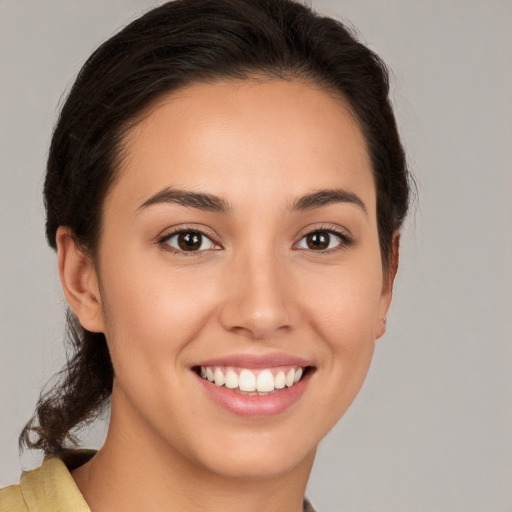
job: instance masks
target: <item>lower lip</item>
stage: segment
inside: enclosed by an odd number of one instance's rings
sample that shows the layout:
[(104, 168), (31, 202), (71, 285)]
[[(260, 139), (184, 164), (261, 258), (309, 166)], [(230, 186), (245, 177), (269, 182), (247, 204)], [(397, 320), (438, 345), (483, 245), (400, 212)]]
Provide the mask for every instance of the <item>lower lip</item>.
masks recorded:
[(255, 418), (262, 417), (269, 417), (282, 413), (298, 401), (304, 392), (309, 382), (312, 371), (308, 371), (304, 377), (299, 382), (288, 388), (283, 389), (267, 395), (248, 395), (235, 392), (223, 386), (218, 386), (208, 380), (198, 376), (197, 377), (211, 399), (223, 408), (236, 415)]

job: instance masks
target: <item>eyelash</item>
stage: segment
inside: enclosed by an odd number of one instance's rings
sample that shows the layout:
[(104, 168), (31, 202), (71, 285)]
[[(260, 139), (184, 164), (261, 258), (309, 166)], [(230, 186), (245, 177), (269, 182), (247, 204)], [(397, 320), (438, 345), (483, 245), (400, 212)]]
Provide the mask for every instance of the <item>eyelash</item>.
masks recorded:
[[(180, 255), (187, 256), (195, 256), (208, 250), (217, 250), (222, 246), (215, 240), (215, 236), (211, 233), (203, 229), (195, 227), (183, 227), (169, 233), (158, 239), (157, 244), (165, 250)], [(177, 249), (169, 245), (169, 241), (174, 237), (181, 234), (196, 234), (209, 240), (213, 245), (219, 247), (215, 249), (211, 249), (194, 251), (188, 251)]]
[[(349, 248), (355, 244), (355, 239), (350, 234), (336, 226), (332, 225), (322, 225), (306, 232), (301, 236), (299, 240), (294, 246), (294, 250), (305, 250), (315, 255), (319, 255), (319, 256), (331, 254)], [(318, 233), (326, 233), (339, 239), (339, 243), (333, 248), (321, 250), (305, 249), (297, 248), (296, 246), (307, 237)]]
[[(215, 239), (212, 233), (196, 227), (184, 227), (171, 232), (158, 239), (157, 244), (164, 249), (173, 253), (185, 256), (197, 256), (197, 254), (212, 250), (218, 250), (222, 247)], [(327, 225), (315, 228), (302, 234), (298, 242), (293, 245), (293, 250), (309, 250), (311, 253), (320, 255), (333, 253), (350, 247), (354, 245), (355, 241), (352, 236), (336, 227), (331, 225)], [(213, 249), (207, 249), (192, 251), (188, 251), (177, 249), (169, 245), (169, 241), (174, 237), (181, 234), (196, 234), (209, 240), (217, 248)], [(326, 233), (341, 239), (335, 248), (317, 250), (298, 248), (297, 245), (307, 237), (317, 233)]]

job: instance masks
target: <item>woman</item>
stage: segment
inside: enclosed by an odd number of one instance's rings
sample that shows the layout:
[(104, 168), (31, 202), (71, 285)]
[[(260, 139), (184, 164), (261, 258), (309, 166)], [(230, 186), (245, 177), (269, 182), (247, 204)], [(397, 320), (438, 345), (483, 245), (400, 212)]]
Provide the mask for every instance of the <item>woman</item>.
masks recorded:
[[(355, 40), (342, 25), (289, 0), (179, 0), (152, 10), (103, 44), (84, 65), (63, 108), (51, 144), (45, 186), (48, 242), (57, 252), (62, 287), (70, 307), (69, 326), (76, 352), (60, 385), (41, 398), (35, 415), (20, 435), (20, 444), (46, 451), (44, 466), (23, 476), (20, 484), (0, 491), (1, 510), (272, 510), (288, 512), (313, 509), (303, 497), (318, 443), (349, 407), (365, 377), (377, 338), (384, 334), (398, 260), (399, 231), (408, 206), (408, 178), (405, 160), (389, 100), (386, 68), (377, 56)], [(110, 401), (111, 417), (105, 444), (97, 453), (67, 450), (75, 428), (94, 418)]]

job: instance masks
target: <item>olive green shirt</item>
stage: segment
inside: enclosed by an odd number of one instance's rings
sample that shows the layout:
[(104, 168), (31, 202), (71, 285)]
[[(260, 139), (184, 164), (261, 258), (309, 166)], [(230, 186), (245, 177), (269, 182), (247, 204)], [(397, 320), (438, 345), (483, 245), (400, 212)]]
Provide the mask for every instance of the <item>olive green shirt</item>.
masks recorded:
[[(52, 456), (45, 459), (41, 467), (23, 474), (18, 485), (12, 485), (0, 490), (0, 512), (91, 512), (86, 502), (75, 483), (70, 471), (80, 466), (90, 459), (95, 452), (91, 450), (70, 451), (59, 457)], [(302, 512), (315, 512), (310, 503), (305, 498)]]

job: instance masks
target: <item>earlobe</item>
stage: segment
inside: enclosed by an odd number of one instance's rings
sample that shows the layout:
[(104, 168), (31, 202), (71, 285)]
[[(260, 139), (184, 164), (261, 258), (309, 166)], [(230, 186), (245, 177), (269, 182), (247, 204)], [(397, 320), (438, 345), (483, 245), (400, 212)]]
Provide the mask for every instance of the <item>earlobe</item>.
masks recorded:
[(60, 226), (57, 231), (56, 238), (58, 254), (58, 266), (61, 283), (65, 296), (71, 308), (78, 318), (82, 327), (92, 332), (104, 332), (104, 324), (101, 298), (97, 274), (92, 261), (77, 245), (70, 228)]
[(399, 262), (399, 255), (400, 235), (399, 231), (395, 231), (392, 240), (392, 248), (391, 259), (389, 263), (389, 267), (384, 277), (382, 292), (380, 302), (379, 314), (376, 323), (376, 330), (375, 335), (377, 339), (383, 336), (386, 330), (387, 318), (388, 311), (391, 303), (394, 281), (397, 273)]

